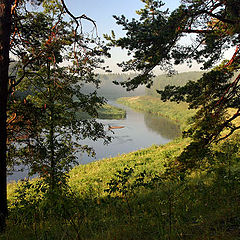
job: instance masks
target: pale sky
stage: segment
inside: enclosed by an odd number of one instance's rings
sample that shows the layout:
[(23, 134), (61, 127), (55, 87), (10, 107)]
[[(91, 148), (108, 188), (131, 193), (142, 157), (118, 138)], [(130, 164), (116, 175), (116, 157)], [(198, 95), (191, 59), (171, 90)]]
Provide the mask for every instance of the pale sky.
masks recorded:
[[(98, 34), (101, 38), (105, 34), (110, 34), (112, 29), (115, 33), (117, 38), (125, 35), (125, 32), (121, 30), (121, 26), (117, 25), (115, 19), (111, 16), (115, 15), (119, 16), (124, 14), (128, 19), (137, 18), (136, 10), (143, 8), (144, 4), (141, 0), (65, 0), (66, 5), (73, 14), (77, 16), (84, 14), (92, 19), (96, 21)], [(106, 64), (109, 65), (111, 70), (115, 73), (120, 73), (122, 69), (118, 67), (117, 64), (129, 58), (124, 50), (118, 49), (112, 49), (111, 52), (112, 58), (106, 60)], [(165, 3), (164, 9), (168, 8), (171, 10), (173, 10), (180, 5), (180, 0), (163, 0)], [(176, 66), (176, 70), (180, 72), (189, 71), (195, 71), (199, 70), (199, 66), (195, 65), (190, 69), (185, 65), (180, 66)], [(87, 21), (85, 21), (83, 26), (86, 32), (94, 27)], [(157, 74), (162, 73), (157, 70), (156, 72)]]
[[(115, 30), (116, 32), (121, 31), (120, 27), (116, 25), (115, 20), (112, 16), (115, 15), (119, 16), (124, 15), (129, 19), (137, 17), (136, 10), (138, 10), (144, 6), (143, 2), (139, 0), (64, 0), (69, 9), (76, 15), (80, 15), (85, 14), (89, 17), (96, 21), (98, 28), (98, 32), (100, 36), (104, 33), (108, 33), (112, 30)], [(175, 8), (180, 4), (180, 0), (164, 0), (165, 4), (164, 8), (168, 8), (173, 10)]]

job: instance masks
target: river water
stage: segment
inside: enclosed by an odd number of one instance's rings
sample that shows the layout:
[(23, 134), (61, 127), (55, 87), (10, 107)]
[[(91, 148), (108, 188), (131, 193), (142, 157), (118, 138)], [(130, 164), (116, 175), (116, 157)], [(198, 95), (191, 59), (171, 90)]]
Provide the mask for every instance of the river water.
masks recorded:
[[(172, 121), (162, 117), (158, 117), (154, 115), (149, 114), (135, 111), (128, 107), (121, 105), (117, 104), (114, 102), (109, 102), (109, 104), (117, 106), (122, 108), (126, 110), (126, 118), (122, 120), (98, 120), (106, 126), (106, 130), (110, 126), (120, 126), (124, 128), (113, 129), (107, 133), (113, 137), (112, 142), (107, 145), (103, 145), (103, 141), (99, 140), (95, 142), (89, 140), (85, 140), (80, 144), (88, 145), (94, 148), (96, 153), (95, 157), (91, 157), (86, 154), (78, 154), (78, 161), (80, 164), (84, 164), (104, 158), (117, 156), (118, 154), (127, 153), (140, 149), (148, 147), (154, 144), (165, 144), (172, 140), (180, 135), (180, 127)], [(27, 169), (22, 172), (15, 172), (11, 175), (8, 176), (8, 182), (21, 179), (27, 177)]]

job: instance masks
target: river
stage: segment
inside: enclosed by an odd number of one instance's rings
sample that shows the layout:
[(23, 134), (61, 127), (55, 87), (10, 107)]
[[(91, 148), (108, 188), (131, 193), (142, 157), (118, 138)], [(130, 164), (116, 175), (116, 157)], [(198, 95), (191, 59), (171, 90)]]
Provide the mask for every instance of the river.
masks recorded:
[[(172, 121), (165, 118), (156, 116), (146, 113), (138, 112), (128, 107), (112, 102), (108, 103), (122, 108), (126, 110), (126, 118), (121, 120), (98, 120), (106, 126), (106, 130), (110, 126), (123, 127), (123, 128), (108, 130), (108, 134), (113, 137), (112, 142), (107, 145), (103, 145), (103, 141), (99, 140), (95, 142), (88, 140), (84, 140), (81, 144), (86, 144), (94, 148), (96, 153), (95, 157), (91, 157), (86, 154), (78, 154), (78, 161), (80, 164), (84, 164), (104, 158), (117, 156), (118, 154), (127, 153), (140, 149), (148, 147), (154, 144), (165, 144), (172, 140), (180, 135), (180, 127)], [(11, 175), (8, 176), (8, 182), (21, 179), (27, 177), (27, 168), (24, 172), (15, 172)]]

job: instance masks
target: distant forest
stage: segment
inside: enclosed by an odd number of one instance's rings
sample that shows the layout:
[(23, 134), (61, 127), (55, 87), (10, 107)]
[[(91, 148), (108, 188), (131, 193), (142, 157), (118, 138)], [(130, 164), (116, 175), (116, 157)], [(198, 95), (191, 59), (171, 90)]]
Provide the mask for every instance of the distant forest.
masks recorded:
[(154, 78), (152, 87), (150, 88), (146, 88), (146, 95), (148, 95), (156, 97), (160, 97), (160, 93), (159, 95), (156, 90), (163, 90), (167, 85), (176, 86), (184, 86), (189, 80), (195, 81), (199, 79), (200, 79), (204, 72), (205, 71), (199, 72), (201, 71), (194, 71), (192, 72), (188, 72), (180, 73), (170, 76), (166, 75), (168, 74), (160, 75)]
[[(126, 89), (120, 86), (114, 84), (113, 81), (121, 82), (133, 77), (136, 75), (130, 74), (100, 74), (99, 77), (101, 83), (97, 91), (99, 95), (104, 97), (110, 100), (114, 100), (121, 97), (128, 97), (135, 96), (148, 95), (157, 97), (161, 97), (155, 90), (162, 90), (165, 86), (169, 85), (182, 86), (186, 84), (189, 80), (193, 80), (193, 81), (198, 79), (202, 76), (203, 72), (186, 72), (182, 73), (179, 73), (172, 76), (168, 76), (167, 74), (159, 75), (154, 78), (152, 87), (150, 89), (143, 86), (138, 87), (135, 91), (126, 91)], [(84, 87), (84, 91), (88, 92), (96, 90), (93, 86), (89, 85)]]
[[(188, 81), (193, 80), (193, 81), (197, 80), (201, 77), (204, 72), (197, 71), (195, 72), (190, 72), (178, 73), (174, 75), (170, 76), (166, 74), (156, 76), (153, 80), (153, 84), (151, 88), (147, 88), (144, 86), (140, 86), (133, 91), (128, 91), (123, 87), (120, 86), (113, 83), (114, 81), (121, 82), (125, 81), (132, 78), (137, 75), (131, 74), (113, 74), (115, 73), (107, 74), (100, 74), (99, 79), (101, 82), (98, 89), (96, 89), (96, 86), (91, 84), (86, 85), (86, 83), (82, 89), (82, 92), (87, 93), (97, 90), (99, 96), (104, 97), (109, 100), (116, 100), (117, 98), (126, 97), (138, 96), (147, 95), (156, 97), (160, 97), (156, 90), (163, 90), (167, 85), (180, 86), (184, 86)], [(13, 62), (10, 66), (9, 71), (10, 75), (15, 75), (16, 73), (15, 65)]]
[(101, 82), (98, 89), (93, 85), (85, 85), (83, 89), (84, 94), (85, 93), (92, 92), (92, 91), (97, 90), (99, 96), (105, 97), (106, 99), (111, 100), (116, 100), (117, 98), (124, 97), (128, 97), (145, 95), (145, 86), (141, 86), (139, 87), (134, 91), (126, 91), (126, 89), (120, 86), (113, 83), (113, 81), (121, 82), (133, 77), (135, 75), (125, 74), (101, 74), (100, 73), (99, 78)]

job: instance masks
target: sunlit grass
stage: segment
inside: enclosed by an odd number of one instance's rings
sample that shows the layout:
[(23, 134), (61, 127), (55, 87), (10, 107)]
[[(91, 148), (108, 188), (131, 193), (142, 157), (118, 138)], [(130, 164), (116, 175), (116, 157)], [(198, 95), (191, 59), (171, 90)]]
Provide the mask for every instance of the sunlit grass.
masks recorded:
[[(213, 148), (221, 155), (213, 156), (208, 167), (202, 171), (195, 171), (183, 181), (173, 175), (170, 179), (157, 179), (165, 170), (169, 162), (173, 162), (188, 144), (190, 139), (178, 138), (165, 145), (154, 145), (148, 148), (110, 158), (100, 160), (84, 165), (75, 166), (69, 173), (69, 184), (75, 196), (70, 205), (64, 202), (56, 206), (57, 212), (53, 215), (44, 215), (41, 211), (41, 207), (37, 206), (43, 217), (29, 224), (21, 224), (10, 217), (6, 234), (0, 239), (73, 239), (100, 240), (138, 240), (142, 239), (153, 240), (161, 239), (166, 240), (184, 239), (203, 240), (208, 239), (231, 240), (238, 239), (240, 232), (240, 182), (239, 151), (233, 154), (228, 144), (223, 149), (220, 145)], [(145, 109), (156, 114), (177, 120), (183, 126), (187, 126), (187, 120), (195, 113), (187, 111), (187, 106), (183, 104), (161, 103), (158, 108), (159, 100), (152, 98), (134, 97), (130, 106), (136, 105), (139, 110)], [(8, 197), (10, 204), (14, 202), (13, 194), (18, 184), (12, 183), (8, 185)], [(109, 183), (115, 179), (120, 183), (111, 187), (114, 193), (110, 194), (106, 190), (110, 188)], [(234, 146), (239, 146), (239, 136), (229, 141)], [(143, 175), (143, 181), (146, 185), (135, 185)], [(63, 211), (67, 215), (60, 215), (59, 210)], [(24, 216), (18, 215), (17, 220), (21, 220)], [(128, 175), (128, 169), (132, 169), (133, 173)], [(150, 104), (145, 104), (146, 99), (150, 100)], [(33, 213), (38, 217), (39, 212)], [(124, 181), (120, 182), (121, 176)]]

